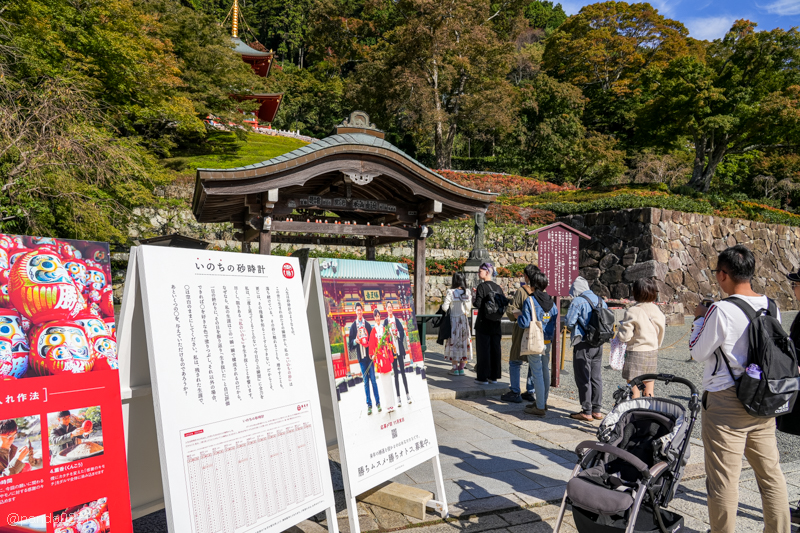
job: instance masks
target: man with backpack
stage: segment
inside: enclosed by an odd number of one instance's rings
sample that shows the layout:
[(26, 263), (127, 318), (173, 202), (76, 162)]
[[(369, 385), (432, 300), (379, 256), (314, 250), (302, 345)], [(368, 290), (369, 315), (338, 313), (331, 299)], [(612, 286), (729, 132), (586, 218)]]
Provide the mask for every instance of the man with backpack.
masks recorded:
[(573, 298), (566, 316), (567, 327), (571, 334), (571, 344), (573, 348), (573, 365), (582, 411), (570, 414), (571, 418), (587, 422), (604, 419), (601, 412), (602, 400), (602, 344), (609, 341), (613, 334), (613, 314), (611, 314), (609, 325), (609, 311), (605, 302), (590, 290), (587, 281), (579, 275), (572, 284), (569, 294)]
[(491, 280), (496, 273), (492, 263), (487, 262), (480, 266), (478, 275), (481, 281), (478, 287), (474, 289), (473, 306), (479, 310), (475, 325), (477, 361), (475, 370), (477, 375), (476, 382), (483, 385), (490, 383), (496, 383), (501, 377), (502, 370), (501, 349), (501, 320), (508, 302), (501, 287)]
[[(780, 341), (787, 336), (780, 327), (780, 315), (774, 302), (752, 290), (751, 281), (755, 271), (755, 258), (752, 252), (740, 244), (719, 253), (715, 273), (720, 289), (732, 297), (713, 303), (708, 309), (701, 304), (696, 307), (689, 352), (696, 361), (704, 361), (702, 427), (710, 525), (712, 533), (734, 533), (739, 500), (738, 494), (743, 453), (754, 471), (762, 499), (765, 532), (790, 533), (791, 525), (786, 483), (780, 467), (774, 414), (759, 412), (756, 403), (766, 405), (774, 403), (775, 399), (764, 395), (763, 387), (757, 403), (745, 398), (752, 384), (761, 381), (761, 373), (775, 379), (775, 372), (797, 375), (797, 364), (792, 344)], [(796, 394), (790, 394), (785, 408), (790, 410)], [(769, 352), (770, 358), (765, 360), (760, 356)], [(755, 368), (754, 360), (764, 365)], [(784, 364), (783, 370), (773, 366)]]

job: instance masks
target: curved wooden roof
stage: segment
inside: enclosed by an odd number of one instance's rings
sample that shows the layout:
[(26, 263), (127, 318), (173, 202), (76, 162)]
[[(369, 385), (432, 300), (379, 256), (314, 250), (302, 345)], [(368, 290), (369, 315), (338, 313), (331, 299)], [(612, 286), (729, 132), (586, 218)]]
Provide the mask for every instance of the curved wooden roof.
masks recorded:
[[(436, 220), (452, 218), (476, 212), (485, 212), (489, 204), (495, 200), (497, 194), (468, 188), (448, 180), (412, 158), (387, 141), (377, 136), (377, 130), (349, 126), (346, 130), (350, 133), (338, 133), (288, 153), (257, 164), (231, 169), (198, 169), (192, 210), (198, 222), (240, 222), (248, 216), (248, 195), (257, 195), (279, 188), (279, 197), (325, 194), (348, 173), (374, 176), (371, 182), (365, 185), (352, 184), (349, 188), (352, 199), (373, 200), (387, 202), (402, 206), (413, 213), (419, 206), (432, 200), (441, 203), (441, 212), (436, 213)], [(343, 216), (361, 221), (369, 221), (368, 211), (360, 212), (348, 208)], [(338, 213), (335, 207), (327, 206), (324, 211)]]

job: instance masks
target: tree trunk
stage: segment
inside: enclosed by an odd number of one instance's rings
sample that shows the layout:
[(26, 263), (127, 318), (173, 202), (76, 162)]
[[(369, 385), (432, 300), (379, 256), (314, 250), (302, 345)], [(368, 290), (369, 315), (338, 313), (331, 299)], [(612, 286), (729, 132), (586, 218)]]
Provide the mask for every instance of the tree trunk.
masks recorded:
[(453, 125), (450, 126), (447, 133), (444, 132), (444, 125), (441, 121), (437, 121), (435, 131), (435, 155), (437, 168), (442, 169), (450, 169), (452, 165), (452, 153), (454, 141), (454, 135), (456, 127)]
[(691, 187), (700, 192), (708, 192), (709, 188), (717, 167), (727, 152), (728, 139), (727, 135), (717, 142), (713, 139), (709, 139), (707, 135), (703, 135), (701, 139), (695, 139), (695, 150), (696, 154), (694, 160), (692, 177), (688, 184)]

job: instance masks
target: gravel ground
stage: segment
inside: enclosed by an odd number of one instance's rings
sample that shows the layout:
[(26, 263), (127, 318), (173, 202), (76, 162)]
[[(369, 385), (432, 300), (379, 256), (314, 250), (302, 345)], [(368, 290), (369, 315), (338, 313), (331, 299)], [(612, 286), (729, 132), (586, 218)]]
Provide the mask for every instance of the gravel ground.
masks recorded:
[[(669, 347), (674, 343), (674, 347), (660, 350), (658, 360), (658, 372), (673, 374), (688, 379), (694, 383), (698, 390), (702, 393), (703, 364), (689, 360), (688, 339), (691, 324), (687, 316), (686, 325), (667, 327), (663, 347)], [(613, 394), (618, 387), (625, 384), (620, 371), (613, 370), (608, 363), (608, 346), (604, 352), (603, 381), (603, 409), (610, 410), (613, 406)], [(777, 432), (782, 463), (800, 460), (800, 437)], [(561, 387), (550, 389), (552, 394), (577, 400), (578, 396), (572, 369), (572, 360), (567, 360), (565, 368), (561, 374)], [(671, 397), (684, 405), (688, 405), (689, 391), (685, 386), (677, 384), (665, 385), (657, 382), (655, 395)], [(793, 311), (781, 314), (784, 328), (787, 332), (797, 312)], [(510, 348), (510, 339), (503, 338), (503, 352), (506, 358)], [(700, 424), (699, 419), (693, 433), (693, 437), (700, 438)], [(504, 372), (507, 372), (508, 362), (503, 360)], [(522, 375), (526, 375), (527, 369), (523, 366)]]

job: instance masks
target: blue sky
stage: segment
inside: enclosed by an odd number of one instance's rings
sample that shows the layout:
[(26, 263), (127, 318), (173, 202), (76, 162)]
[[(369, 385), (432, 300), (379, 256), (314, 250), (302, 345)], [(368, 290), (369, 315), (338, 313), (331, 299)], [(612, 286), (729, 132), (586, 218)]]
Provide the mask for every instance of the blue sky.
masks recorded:
[[(786, 29), (795, 26), (800, 26), (800, 0), (651, 0), (650, 4), (657, 8), (660, 14), (680, 21), (688, 28), (692, 37), (711, 40), (723, 36), (735, 20), (744, 18), (758, 23), (758, 30), (768, 30), (778, 27)], [(555, 0), (561, 3), (566, 13), (571, 15), (577, 13), (581, 7), (596, 2), (583, 0)], [(632, 4), (638, 0), (626, 0)]]

